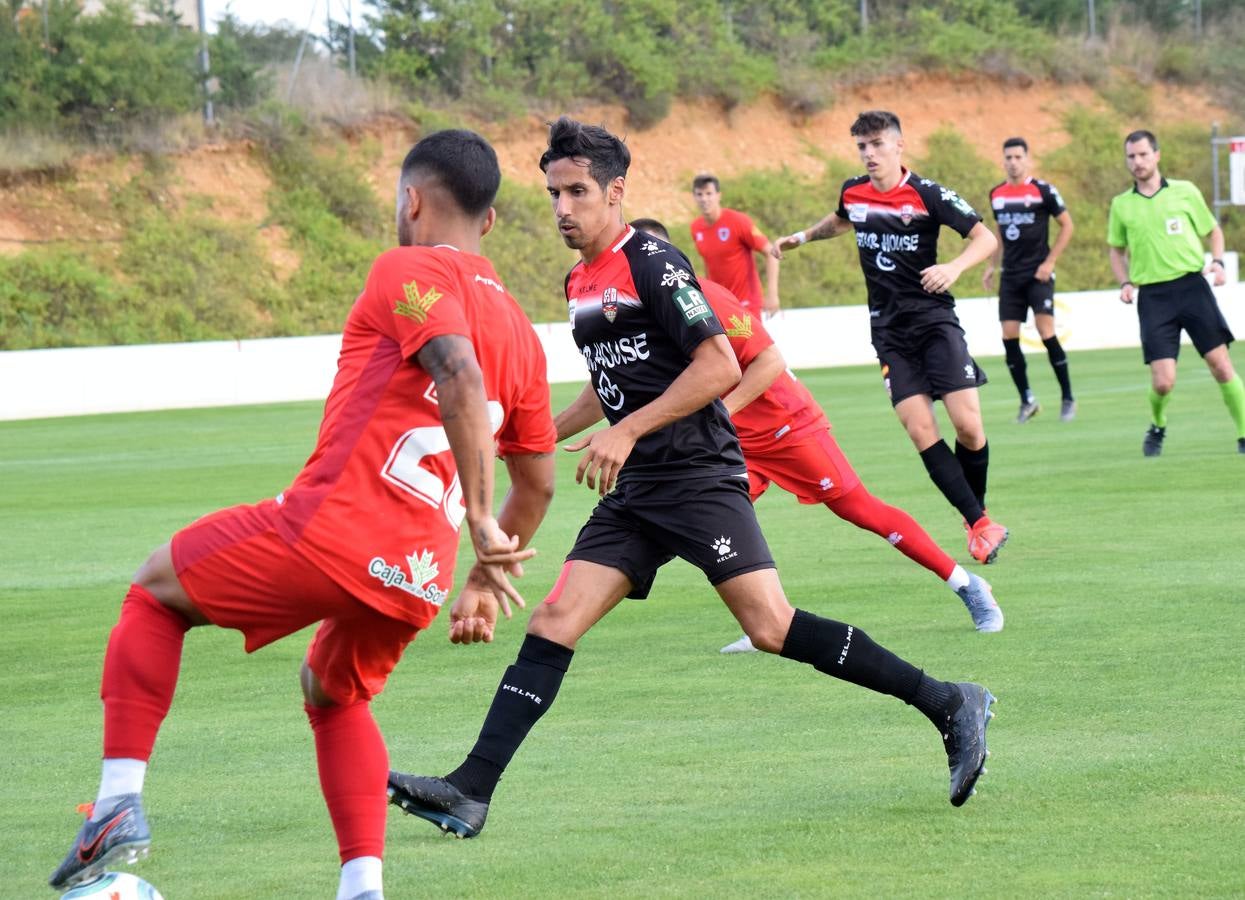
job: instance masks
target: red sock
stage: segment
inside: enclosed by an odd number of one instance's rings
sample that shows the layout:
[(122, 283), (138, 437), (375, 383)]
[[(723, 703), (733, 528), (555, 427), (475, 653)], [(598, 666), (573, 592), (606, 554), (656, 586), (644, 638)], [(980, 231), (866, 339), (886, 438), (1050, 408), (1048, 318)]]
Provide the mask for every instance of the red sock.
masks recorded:
[(370, 704), (365, 701), (342, 706), (321, 707), (305, 706), (314, 734), (319, 774), (322, 790), (336, 834), (342, 863), (363, 856), (383, 857), (387, 806), (388, 755), (383, 737), (370, 711)]
[(132, 584), (123, 602), (118, 622), (111, 632), (106, 652), (101, 685), (101, 698), (104, 703), (104, 757), (149, 760), (158, 730), (170, 707), (177, 682), (184, 636), (190, 625), (183, 615), (161, 604), (146, 588)]
[(886, 539), (903, 554), (945, 580), (950, 576), (957, 563), (939, 547), (922, 527), (904, 510), (889, 505), (872, 495), (861, 485), (838, 499), (827, 503), (828, 508), (838, 516), (860, 528), (870, 531)]

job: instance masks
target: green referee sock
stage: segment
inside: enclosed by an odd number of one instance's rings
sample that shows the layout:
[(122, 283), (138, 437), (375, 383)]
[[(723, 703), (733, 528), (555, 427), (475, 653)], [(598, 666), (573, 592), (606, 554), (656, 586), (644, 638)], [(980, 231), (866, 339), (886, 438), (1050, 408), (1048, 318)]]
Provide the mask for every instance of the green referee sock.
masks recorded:
[(1238, 438), (1245, 438), (1245, 387), (1239, 374), (1235, 374), (1231, 380), (1220, 384), (1223, 399), (1236, 426)]
[(1161, 396), (1152, 386), (1149, 393), (1149, 400), (1152, 412), (1152, 418), (1154, 425), (1160, 428), (1166, 428), (1166, 421), (1165, 410), (1171, 397), (1171, 392)]

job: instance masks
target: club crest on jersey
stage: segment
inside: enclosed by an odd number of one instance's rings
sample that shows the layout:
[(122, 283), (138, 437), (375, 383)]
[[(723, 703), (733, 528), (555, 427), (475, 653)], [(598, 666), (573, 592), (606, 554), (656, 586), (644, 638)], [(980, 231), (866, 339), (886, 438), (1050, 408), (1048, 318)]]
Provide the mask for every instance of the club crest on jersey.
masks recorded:
[(434, 304), (444, 295), (434, 287), (430, 287), (426, 292), (421, 293), (416, 281), (402, 285), (405, 299), (398, 301), (393, 310), (395, 314), (410, 318), (420, 324), (426, 322), (429, 313)]
[(607, 321), (612, 324), (615, 320), (617, 316), (618, 307), (617, 296), (617, 291), (613, 286), (605, 289), (602, 295), (602, 312)]
[(869, 208), (868, 203), (852, 203), (847, 206), (848, 211), (849, 221), (854, 222), (862, 223), (866, 222)]
[(910, 224), (914, 216), (914, 207), (910, 204), (902, 204), (900, 211), (900, 220), (905, 226)]
[(726, 227), (719, 227), (717, 230), (717, 236), (721, 242), (726, 242), (730, 236), (730, 230)]
[(368, 573), (388, 588), (395, 588), (440, 608), (448, 594), (448, 589), (442, 590), (438, 585), (430, 583), (439, 573), (439, 568), (431, 551), (424, 549), (419, 556), (408, 555), (406, 559), (410, 572), (409, 578), (400, 564), (390, 564), (380, 556), (375, 557), (369, 562)]

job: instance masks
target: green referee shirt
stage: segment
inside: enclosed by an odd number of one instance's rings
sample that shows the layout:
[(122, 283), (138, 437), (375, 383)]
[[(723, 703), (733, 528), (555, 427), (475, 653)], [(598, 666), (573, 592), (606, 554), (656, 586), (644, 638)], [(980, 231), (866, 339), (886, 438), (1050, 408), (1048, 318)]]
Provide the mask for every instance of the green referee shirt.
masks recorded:
[(1191, 181), (1161, 179), (1160, 189), (1150, 197), (1141, 194), (1136, 187), (1113, 198), (1109, 212), (1107, 244), (1128, 252), (1130, 280), (1139, 285), (1166, 282), (1203, 269), (1204, 263), (1202, 237), (1212, 231), (1216, 223), (1199, 190)]

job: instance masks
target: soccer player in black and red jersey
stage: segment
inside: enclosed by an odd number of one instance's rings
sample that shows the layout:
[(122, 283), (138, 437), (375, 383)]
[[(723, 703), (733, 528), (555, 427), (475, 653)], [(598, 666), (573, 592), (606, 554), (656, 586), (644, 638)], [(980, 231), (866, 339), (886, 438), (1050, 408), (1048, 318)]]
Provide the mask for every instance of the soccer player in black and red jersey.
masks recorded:
[[(1076, 405), (1071, 388), (1067, 357), (1054, 331), (1055, 263), (1069, 243), (1075, 227), (1056, 187), (1031, 175), (1031, 162), (1027, 142), (1021, 137), (1011, 137), (1003, 143), (1003, 164), (1007, 178), (990, 191), (990, 204), (1002, 241), (984, 270), (982, 284), (989, 292), (996, 270), (1001, 269), (999, 289), (999, 314), (1007, 365), (1021, 397), (1016, 423), (1025, 423), (1040, 411), (1040, 406), (1029, 384), (1025, 358), (1020, 346), (1020, 328), (1032, 308), (1036, 328), (1043, 343), (1062, 392), (1060, 419), (1067, 422), (1075, 418)], [(1049, 223), (1052, 217), (1060, 228), (1053, 247), (1049, 243)]]
[[(867, 173), (844, 182), (837, 209), (809, 229), (778, 239), (773, 252), (780, 255), (809, 241), (832, 238), (855, 229), (860, 261), (866, 280), (872, 339), (892, 406), (938, 488), (963, 517), (971, 555), (984, 565), (992, 562), (1008, 537), (1008, 529), (986, 516), (985, 501), (988, 466), (988, 450), (977, 389), (987, 378), (969, 353), (949, 289), (961, 274), (993, 253), (998, 242), (970, 205), (951, 189), (913, 173), (901, 164), (904, 143), (898, 117), (890, 111), (863, 111), (850, 128)], [(957, 257), (941, 265), (937, 260), (937, 241), (944, 224), (968, 239), (968, 245)], [(941, 436), (932, 405), (940, 398), (957, 433), (954, 455)]]
[[(754, 503), (773, 483), (796, 496), (802, 504), (823, 504), (836, 516), (884, 539), (892, 547), (938, 576), (966, 604), (978, 632), (997, 632), (1003, 629), (1004, 618), (988, 583), (956, 563), (907, 512), (872, 495), (860, 479), (832, 433), (829, 420), (808, 389), (792, 373), (759, 317), (754, 318), (731, 292), (713, 280), (701, 279), (699, 285), (725, 332), (743, 373), (740, 382), (722, 397), (740, 441), (748, 471), (750, 498)], [(669, 233), (659, 221), (640, 218), (629, 223), (644, 234), (669, 243)], [(723, 654), (755, 651), (747, 635), (722, 648)]]
[(601, 500), (580, 532), (551, 594), (533, 614), (516, 661), (503, 675), (476, 744), (462, 764), (445, 778), (390, 773), (390, 797), (396, 805), (464, 838), (480, 833), (495, 786), (526, 735), (554, 701), (579, 639), (625, 597), (647, 597), (658, 569), (677, 555), (700, 568), (758, 649), (811, 665), (823, 673), (899, 698), (921, 710), (943, 733), (951, 774), (950, 799), (957, 807), (967, 799), (985, 761), (985, 730), (992, 696), (979, 684), (939, 682), (888, 651), (854, 627), (794, 609), (787, 601), (751, 504), (743, 454), (720, 396), (740, 379), (740, 370), (722, 327), (702, 293), (687, 258), (668, 243), (640, 237), (621, 215), (630, 151), (610, 132), (563, 117), (552, 125), (547, 149), (540, 160), (561, 237), (582, 256), (564, 282), (574, 337), (591, 375), (579, 397), (554, 419), (560, 436), (574, 435), (605, 416), (610, 426), (581, 437), (565, 449), (582, 453), (575, 479), (600, 493)]

